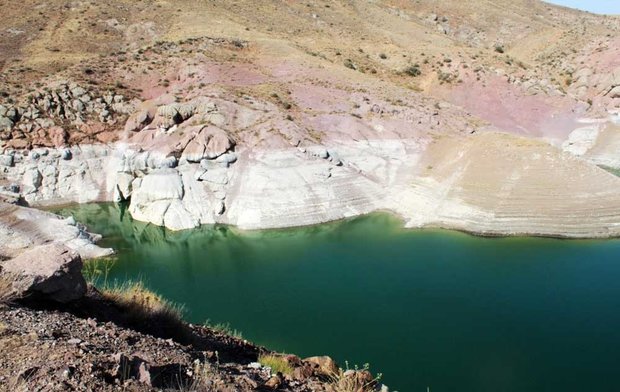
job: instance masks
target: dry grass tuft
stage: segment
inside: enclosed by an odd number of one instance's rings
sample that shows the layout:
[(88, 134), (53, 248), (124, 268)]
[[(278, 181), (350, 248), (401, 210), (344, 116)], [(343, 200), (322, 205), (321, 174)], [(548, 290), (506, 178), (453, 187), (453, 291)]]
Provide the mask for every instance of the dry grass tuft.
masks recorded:
[(371, 392), (376, 390), (376, 387), (382, 376), (380, 373), (375, 377), (373, 377), (369, 370), (369, 365), (365, 364), (360, 370), (356, 365), (354, 369), (349, 369), (348, 362), (346, 365), (346, 370), (341, 369), (329, 376), (329, 384), (334, 392)]
[(165, 319), (174, 322), (182, 322), (183, 307), (166, 300), (156, 293), (146, 288), (142, 281), (128, 281), (122, 284), (109, 286), (102, 289), (102, 295), (107, 299), (126, 309), (128, 313), (140, 318), (154, 319)]
[(158, 294), (146, 288), (142, 281), (128, 281), (121, 284), (107, 286), (100, 289), (102, 296), (107, 300), (113, 303), (122, 310), (122, 318), (117, 321), (127, 327), (145, 333), (164, 338), (170, 338), (182, 344), (190, 344), (193, 340), (194, 336), (190, 328), (183, 320), (183, 306), (175, 304), (165, 299)]
[(263, 366), (271, 368), (271, 373), (276, 374), (281, 373), (285, 375), (289, 375), (293, 374), (293, 368), (284, 357), (276, 355), (270, 354), (260, 355), (257, 361)]

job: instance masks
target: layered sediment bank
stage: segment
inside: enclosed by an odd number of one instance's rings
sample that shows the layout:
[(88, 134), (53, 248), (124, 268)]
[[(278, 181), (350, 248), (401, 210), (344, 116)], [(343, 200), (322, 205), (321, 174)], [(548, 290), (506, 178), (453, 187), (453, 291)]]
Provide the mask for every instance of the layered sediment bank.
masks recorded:
[[(28, 153), (17, 151), (3, 155), (5, 176), (4, 194), (34, 207), (74, 203), (129, 200), (129, 213), (136, 219), (177, 230), (196, 228), (202, 224), (223, 223), (246, 229), (259, 229), (311, 225), (381, 210), (390, 210), (403, 218), (407, 227), (443, 227), (490, 235), (534, 235), (583, 238), (620, 236), (620, 178), (588, 161), (587, 154), (599, 147), (596, 142), (583, 154), (562, 150), (544, 142), (502, 133), (483, 132), (465, 137), (421, 137), (417, 139), (383, 139), (334, 142), (329, 145), (270, 149), (247, 149), (241, 146), (210, 159), (191, 160), (186, 157), (177, 158), (157, 151), (142, 151), (126, 143), (81, 146), (69, 149), (35, 149)], [(607, 139), (616, 134), (618, 129), (604, 128)], [(33, 224), (41, 220), (32, 218)]]

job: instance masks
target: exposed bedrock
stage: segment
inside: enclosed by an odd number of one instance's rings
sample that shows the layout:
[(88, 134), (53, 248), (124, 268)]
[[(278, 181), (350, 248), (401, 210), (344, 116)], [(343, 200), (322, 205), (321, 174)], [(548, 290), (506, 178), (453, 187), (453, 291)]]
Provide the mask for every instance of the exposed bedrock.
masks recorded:
[(135, 219), (176, 230), (191, 229), (203, 224), (226, 223), (245, 229), (259, 229), (308, 225), (360, 215), (378, 210), (390, 210), (402, 216), (408, 227), (442, 226), (486, 234), (528, 234), (575, 237), (602, 237), (620, 235), (620, 179), (595, 165), (619, 168), (620, 129), (617, 114), (611, 113), (607, 119), (581, 121), (562, 143), (474, 129), (459, 119), (458, 109), (448, 106), (442, 110), (449, 114), (441, 132), (428, 130), (422, 122), (423, 113), (388, 105), (384, 110), (374, 110), (367, 102), (358, 118), (347, 113), (335, 113), (306, 120), (315, 129), (331, 127), (324, 138), (319, 135), (313, 140), (271, 103), (245, 97), (243, 106), (235, 101), (200, 96), (182, 103), (165, 94), (153, 100), (142, 102), (129, 117), (122, 140), (108, 145), (82, 145), (70, 148), (5, 149), (0, 155), (0, 196), (32, 206), (103, 201), (129, 201), (129, 212)]
[(40, 296), (50, 300), (65, 303), (81, 298), (86, 292), (87, 287), (86, 282), (82, 274), (82, 260), (78, 252), (58, 243), (38, 246), (25, 252), (14, 258), (0, 263), (0, 276), (7, 275), (11, 277), (13, 296), (20, 299), (25, 299), (32, 296)]
[(42, 151), (36, 160), (18, 153), (13, 154), (16, 163), (7, 169), (5, 192), (18, 189), (21, 197), (33, 206), (70, 202), (130, 200), (129, 212), (135, 219), (178, 230), (197, 227), (202, 224), (227, 223), (246, 229), (274, 228), (314, 224), (358, 215), (378, 210), (391, 210), (403, 217), (407, 227), (439, 226), (492, 235), (523, 234), (574, 237), (603, 237), (620, 235), (620, 179), (575, 154), (563, 151), (546, 143), (500, 133), (482, 133), (464, 137), (348, 141), (324, 146), (318, 145), (273, 149), (246, 149), (240, 146), (215, 158), (194, 162), (155, 151), (136, 151), (121, 143), (109, 147), (87, 146), (71, 149), (72, 159), (64, 160), (59, 150)]

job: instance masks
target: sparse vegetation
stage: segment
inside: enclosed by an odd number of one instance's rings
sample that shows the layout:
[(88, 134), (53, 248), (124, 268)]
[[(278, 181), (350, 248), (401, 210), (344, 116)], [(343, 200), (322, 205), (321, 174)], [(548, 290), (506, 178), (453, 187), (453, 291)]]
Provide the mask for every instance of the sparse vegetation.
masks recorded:
[(503, 45), (497, 44), (494, 46), (494, 50), (499, 53), (504, 53), (505, 50), (504, 49)]
[(142, 281), (127, 281), (121, 284), (110, 285), (101, 289), (103, 296), (122, 307), (126, 308), (127, 312), (131, 314), (154, 319), (166, 319), (175, 322), (181, 322), (183, 311), (183, 307), (168, 301), (156, 293), (147, 288)]
[(353, 70), (357, 70), (358, 67), (357, 66), (351, 59), (346, 59), (343, 64), (344, 64), (344, 66)]
[(231, 336), (239, 339), (243, 338), (242, 332), (236, 329), (232, 328), (229, 323), (213, 323), (208, 319), (204, 324), (204, 326), (209, 328), (215, 331)]
[(356, 365), (351, 370), (347, 361), (345, 369), (339, 369), (338, 372), (330, 376), (330, 385), (334, 392), (370, 392), (375, 390), (375, 387), (382, 377), (380, 373), (375, 377), (373, 377), (369, 370), (369, 364), (365, 364), (361, 369)]
[(417, 76), (421, 75), (421, 72), (419, 64), (415, 64), (408, 66), (404, 71), (405, 74), (413, 77), (417, 77)]
[(271, 373), (276, 374), (281, 373), (285, 375), (291, 375), (293, 372), (293, 368), (284, 357), (278, 355), (269, 354), (265, 355), (259, 355), (258, 362), (263, 366), (271, 368)]

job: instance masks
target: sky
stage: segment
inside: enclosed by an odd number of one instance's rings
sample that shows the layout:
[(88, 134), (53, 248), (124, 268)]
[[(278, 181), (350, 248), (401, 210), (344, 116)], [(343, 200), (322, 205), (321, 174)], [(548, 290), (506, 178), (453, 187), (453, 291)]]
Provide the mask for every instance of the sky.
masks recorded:
[(620, 14), (620, 0), (544, 0), (547, 2), (588, 11), (601, 14)]

